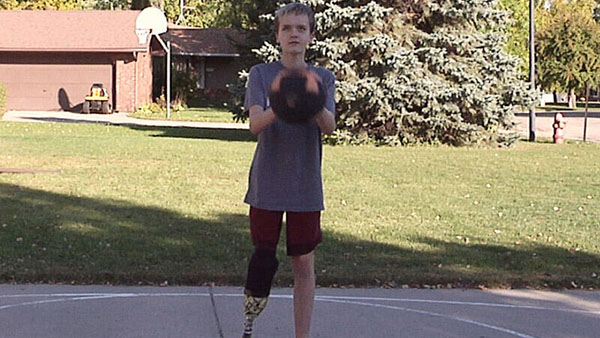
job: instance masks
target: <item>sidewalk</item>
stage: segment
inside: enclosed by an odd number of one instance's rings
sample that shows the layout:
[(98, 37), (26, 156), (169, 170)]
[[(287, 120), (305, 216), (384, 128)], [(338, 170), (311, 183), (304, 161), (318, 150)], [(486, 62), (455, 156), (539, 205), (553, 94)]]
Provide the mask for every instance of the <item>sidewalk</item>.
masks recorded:
[[(583, 140), (584, 119), (580, 113), (564, 113), (566, 118), (567, 123), (564, 130), (566, 140)], [(535, 122), (536, 137), (552, 138), (553, 133), (554, 113), (550, 112), (537, 112)], [(591, 113), (588, 119), (586, 141), (593, 142), (600, 142), (600, 118), (597, 113)], [(529, 118), (527, 113), (516, 114), (515, 120), (518, 124), (518, 128), (522, 135), (529, 137)]]
[[(600, 292), (579, 291), (551, 292), (528, 290), (502, 290), (488, 291), (451, 289), (447, 290), (387, 289), (317, 289), (312, 325), (312, 337), (343, 338), (405, 337), (410, 338), (451, 337), (590, 337), (597, 337), (600, 330)], [(15, 338), (43, 337), (48, 338), (167, 337), (240, 338), (242, 328), (242, 289), (231, 287), (132, 287), (45, 285), (0, 285), (0, 320), (3, 324), (0, 336)], [(275, 289), (265, 310), (255, 324), (255, 338), (293, 338), (293, 303), (290, 289)]]

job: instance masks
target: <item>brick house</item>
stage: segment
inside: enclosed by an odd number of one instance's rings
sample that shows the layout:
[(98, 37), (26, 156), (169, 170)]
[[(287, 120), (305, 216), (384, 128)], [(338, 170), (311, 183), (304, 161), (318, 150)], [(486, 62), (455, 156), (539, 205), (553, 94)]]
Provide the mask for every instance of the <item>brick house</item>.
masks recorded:
[(8, 96), (6, 109), (11, 110), (53, 110), (80, 111), (85, 97), (94, 83), (102, 83), (111, 97), (112, 105), (116, 111), (130, 112), (152, 100), (152, 65), (150, 43), (140, 44), (135, 33), (136, 18), (141, 11), (0, 11), (0, 80), (6, 88)]
[[(196, 94), (227, 95), (227, 84), (232, 83), (237, 80), (240, 69), (239, 59), (240, 55), (234, 42), (242, 40), (242, 35), (234, 29), (226, 28), (213, 28), (203, 29), (171, 26), (167, 32), (161, 35), (162, 40), (171, 42), (172, 66), (173, 71), (183, 72), (196, 82)], [(165, 83), (164, 76), (164, 59), (156, 58), (154, 65), (155, 87)], [(155, 45), (153, 49), (155, 55), (163, 55), (162, 51)]]

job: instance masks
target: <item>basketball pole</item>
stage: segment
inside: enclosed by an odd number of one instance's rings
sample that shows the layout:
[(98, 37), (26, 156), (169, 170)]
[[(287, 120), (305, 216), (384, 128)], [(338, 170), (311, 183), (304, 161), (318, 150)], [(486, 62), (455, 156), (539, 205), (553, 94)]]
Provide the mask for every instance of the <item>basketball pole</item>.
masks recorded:
[(166, 58), (165, 56), (166, 62), (166, 95), (167, 115), (167, 119), (170, 119), (171, 111), (171, 72), (171, 50), (170, 41), (166, 41), (166, 45), (159, 35), (154, 35), (157, 39), (166, 53)]
[(167, 67), (166, 91), (167, 111), (167, 119), (170, 119), (171, 111), (171, 103), (170, 105), (171, 99), (171, 45), (170, 41), (167, 41), (167, 53), (166, 57)]
[[(535, 26), (534, 16), (535, 8), (535, 0), (529, 0), (529, 54), (529, 58), (531, 90), (535, 91)], [(535, 139), (535, 104), (529, 109), (529, 141), (534, 143)]]
[[(171, 109), (171, 75), (171, 47), (170, 42), (165, 43), (159, 35), (168, 31), (168, 22), (162, 10), (154, 7), (147, 7), (139, 13), (136, 19), (136, 29), (135, 31), (138, 36), (140, 44), (147, 44), (146, 38), (148, 33), (155, 37), (165, 52), (166, 66), (166, 95), (167, 117), (169, 120)], [(144, 31), (146, 35), (143, 36), (144, 40), (142, 40), (142, 34)]]

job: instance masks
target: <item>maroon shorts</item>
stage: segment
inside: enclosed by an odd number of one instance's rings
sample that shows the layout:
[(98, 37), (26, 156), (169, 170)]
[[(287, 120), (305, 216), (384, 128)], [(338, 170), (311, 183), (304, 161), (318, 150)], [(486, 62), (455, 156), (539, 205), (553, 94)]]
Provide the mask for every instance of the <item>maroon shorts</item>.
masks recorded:
[[(286, 212), (287, 256), (298, 256), (307, 254), (314, 250), (318, 244), (322, 242), (322, 235), (320, 225), (320, 211), (314, 212)], [(279, 239), (282, 226), (283, 211), (272, 211), (250, 207), (250, 223), (252, 240), (255, 247), (258, 248), (276, 249)]]

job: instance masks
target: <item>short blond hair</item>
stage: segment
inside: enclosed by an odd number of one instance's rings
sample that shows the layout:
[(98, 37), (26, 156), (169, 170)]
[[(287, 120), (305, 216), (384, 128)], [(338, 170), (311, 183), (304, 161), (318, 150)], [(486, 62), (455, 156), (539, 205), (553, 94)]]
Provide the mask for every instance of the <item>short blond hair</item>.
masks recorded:
[(309, 23), (310, 33), (314, 33), (315, 29), (315, 16), (313, 10), (309, 7), (303, 4), (295, 2), (297, 3), (291, 3), (284, 6), (277, 10), (275, 14), (275, 19), (274, 24), (275, 30), (275, 34), (278, 34), (279, 28), (280, 18), (285, 15), (292, 13), (298, 15), (305, 15), (309, 18)]

